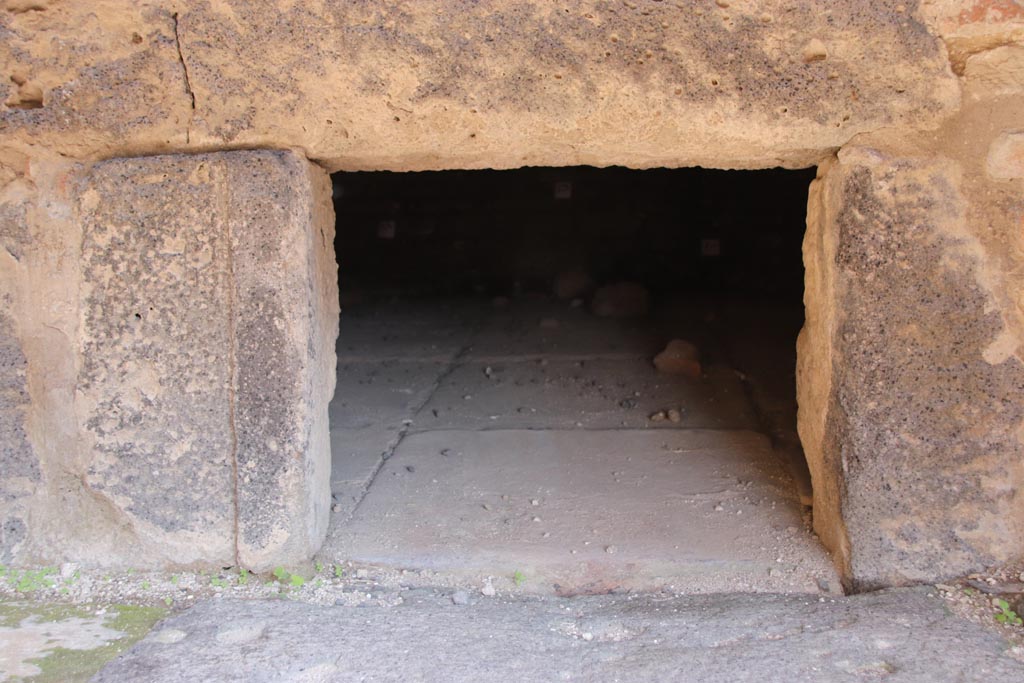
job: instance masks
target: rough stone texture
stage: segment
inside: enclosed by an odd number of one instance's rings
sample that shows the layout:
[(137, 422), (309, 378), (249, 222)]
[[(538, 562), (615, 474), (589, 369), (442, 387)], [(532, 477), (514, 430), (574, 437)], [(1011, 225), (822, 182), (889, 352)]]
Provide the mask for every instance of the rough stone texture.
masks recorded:
[(79, 336), (81, 359), (77, 392), (77, 406), (87, 463), (85, 486), (108, 499), (137, 533), (165, 550), (164, 561), (190, 562), (207, 558), (232, 558), (234, 551), (233, 451), (231, 374), (232, 342), (227, 318), (231, 310), (230, 257), (223, 225), (229, 213), (220, 197), (228, 193), (227, 180), (210, 168), (212, 160), (185, 157), (151, 158), (102, 162), (89, 175), (81, 192), (82, 248), (82, 325)]
[(891, 158), (871, 148), (849, 148), (814, 184), (805, 254), (808, 265), (807, 324), (800, 344), (800, 429), (815, 483), (815, 525), (823, 539), (835, 550), (852, 586), (860, 589), (964, 573), (1020, 554), (1024, 527), (1021, 500), (1024, 411), (1024, 368), (1018, 352), (1019, 340), (1001, 312), (1000, 290), (993, 287), (993, 270), (980, 241), (965, 228), (968, 218), (959, 165), (951, 160)]
[(321, 545), (327, 530), (330, 501), (330, 450), (327, 406), (333, 394), (336, 375), (335, 345), (339, 314), (336, 264), (333, 257), (334, 219), (329, 176), (291, 154), (255, 153), (226, 167), (227, 202), (234, 282), (235, 396), (234, 428), (237, 439), (239, 558), (244, 566), (269, 568), (286, 558), (309, 558)]
[(142, 680), (165, 683), (184, 681), (502, 681), (544, 682), (559, 681), (741, 682), (785, 681), (842, 683), (881, 679), (905, 683), (951, 681), (987, 683), (1020, 680), (1024, 665), (1007, 655), (1005, 641), (948, 612), (941, 601), (920, 589), (905, 589), (819, 602), (802, 596), (724, 595), (684, 597), (631, 595), (539, 600), (470, 597), (467, 604), (453, 604), (453, 596), (413, 590), (402, 593), (397, 606), (321, 607), (288, 601), (208, 601), (168, 620), (93, 678), (98, 683)]
[(332, 170), (365, 168), (510, 167), (529, 165), (606, 164), (734, 167), (803, 166), (815, 163), (860, 132), (893, 126), (930, 127), (958, 102), (958, 87), (943, 50), (913, 3), (891, 0), (856, 3), (767, 0), (710, 4), (592, 0), (564, 7), (536, 1), (496, 0), (436, 5), (398, 0), (367, 4), (330, 0), (302, 4), (277, 0), (215, 0), (187, 3), (102, 0), (88, 3), (36, 2), (32, 10), (0, 12), (0, 72), (8, 74), (6, 108), (0, 110), (5, 143), (41, 145), (79, 157), (193, 148), (288, 146), (301, 149)]
[(15, 286), (12, 275), (18, 269), (18, 262), (23, 255), (28, 234), (24, 203), (5, 203), (0, 206), (0, 268), (7, 276), (0, 276), (0, 466), (3, 474), (0, 478), (0, 563), (8, 563), (16, 556), (26, 537), (25, 511), (19, 500), (32, 494), (41, 477), (39, 462), (28, 436), (27, 420), (31, 405), (28, 387), (28, 365), (16, 327)]
[[(11, 317), (0, 311), (0, 462), (3, 466), (3, 475), (0, 479), (0, 562), (7, 563), (14, 557), (26, 534), (25, 521), (16, 512), (11, 502), (32, 492), (31, 484), (40, 480), (39, 464), (27, 436), (25, 422), (29, 404), (26, 380), (26, 360), (21, 350), (19, 341), (15, 336)], [(0, 296), (0, 306), (6, 303), (5, 297)]]
[(139, 540), (141, 556), (110, 558), (110, 563), (153, 564), (238, 561), (254, 569), (306, 559), (318, 548), (326, 529), (329, 477), (327, 406), (333, 387), (337, 308), (327, 176), (292, 153), (233, 152), (215, 155), (150, 157), (102, 162), (93, 167), (81, 184), (82, 263), (80, 349), (77, 397), (85, 486), (110, 507)]
[(948, 50), (951, 65), (955, 73), (963, 75), (967, 68), (967, 62), (972, 56), (986, 53), (1007, 45), (1024, 42), (1024, 5), (1018, 0), (922, 0), (920, 10), (921, 17), (937, 35), (941, 36)]
[(992, 143), (987, 159), (986, 169), (990, 177), (997, 180), (1014, 180), (1024, 178), (1024, 132), (1015, 131), (1004, 133)]

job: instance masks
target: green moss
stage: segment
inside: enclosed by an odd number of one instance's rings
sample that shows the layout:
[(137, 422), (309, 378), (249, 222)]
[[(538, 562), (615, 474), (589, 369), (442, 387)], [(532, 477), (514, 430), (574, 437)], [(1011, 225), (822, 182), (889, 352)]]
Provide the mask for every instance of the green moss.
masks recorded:
[(33, 617), (42, 622), (57, 622), (71, 618), (102, 620), (102, 625), (124, 635), (92, 650), (76, 650), (58, 647), (42, 652), (40, 656), (26, 661), (40, 668), (41, 673), (22, 680), (42, 683), (87, 681), (109, 661), (127, 649), (150, 631), (154, 624), (168, 613), (166, 608), (119, 605), (107, 607), (107, 613), (100, 618), (95, 615), (96, 607), (87, 605), (35, 604), (0, 602), (0, 626), (15, 628), (28, 618)]

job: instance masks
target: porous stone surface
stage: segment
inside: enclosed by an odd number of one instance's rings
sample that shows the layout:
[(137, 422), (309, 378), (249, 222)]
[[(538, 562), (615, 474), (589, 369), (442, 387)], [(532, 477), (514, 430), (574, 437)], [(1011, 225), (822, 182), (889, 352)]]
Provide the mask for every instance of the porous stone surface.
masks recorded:
[(12, 318), (2, 311), (10, 297), (0, 296), (0, 461), (3, 465), (3, 475), (0, 479), (0, 562), (9, 562), (14, 556), (18, 546), (24, 541), (26, 533), (25, 521), (17, 513), (13, 501), (32, 492), (32, 485), (40, 479), (39, 464), (27, 435), (25, 422), (30, 401), (27, 389), (26, 376), (27, 364), (18, 339), (15, 335)]
[(0, 277), (0, 468), (0, 563), (8, 563), (15, 557), (27, 534), (24, 509), (19, 500), (32, 494), (41, 478), (39, 463), (28, 435), (27, 421), (31, 405), (28, 387), (28, 365), (16, 325), (17, 314), (14, 282), (12, 276), (24, 251), (28, 235), (24, 205), (5, 203), (0, 214), (0, 270), (7, 274)]
[(232, 339), (228, 317), (232, 309), (230, 261), (225, 225), (227, 186), (212, 161), (186, 157), (152, 157), (104, 162), (93, 168), (83, 183), (80, 201), (82, 230), (80, 362), (76, 398), (85, 462), (85, 485), (123, 515), (126, 522), (164, 554), (164, 562), (233, 557), (235, 531), (232, 417)]
[(299, 157), (283, 153), (249, 153), (226, 165), (227, 208), (235, 299), (231, 308), (235, 358), (232, 362), (235, 375), (233, 429), (237, 452), (238, 553), (240, 562), (246, 567), (269, 568), (285, 559), (308, 559), (320, 546), (326, 533), (330, 502), (330, 449), (328, 407), (336, 381), (335, 345), (339, 316), (337, 273), (333, 250), (335, 228), (329, 176)]
[(189, 3), (100, 1), (92, 3), (39, 2), (0, 13), (0, 72), (10, 76), (1, 117), (6, 142), (40, 145), (78, 157), (193, 148), (287, 146), (301, 149), (330, 169), (476, 167), (590, 164), (594, 165), (747, 167), (802, 166), (816, 163), (859, 133), (892, 126), (931, 127), (958, 101), (958, 88), (942, 46), (913, 2), (878, 0), (866, 4), (770, 0), (705, 4), (590, 0), (565, 7), (537, 1), (490, 0), (437, 6), (398, 0), (367, 5), (334, 0), (311, 3), (241, 0)]
[(283, 152), (234, 152), (212, 155), (151, 157), (105, 161), (91, 168), (80, 183), (81, 260), (79, 354), (76, 400), (84, 488), (113, 512), (113, 521), (131, 529), (138, 552), (106, 558), (110, 564), (154, 565), (239, 562), (254, 569), (307, 559), (319, 546), (325, 532), (329, 491), (328, 401), (333, 390), (334, 348), (338, 312), (329, 185), (326, 175), (295, 154)]
[(805, 252), (807, 324), (800, 340), (800, 432), (815, 483), (815, 528), (837, 555), (853, 588), (860, 589), (965, 573), (1019, 555), (1024, 534), (1024, 513), (1020, 501), (1024, 378), (1016, 322), (1005, 314), (999, 269), (972, 228), (970, 206), (961, 181), (962, 166), (950, 158), (896, 158), (870, 148), (853, 147), (840, 152), (838, 163), (827, 166), (812, 188)]

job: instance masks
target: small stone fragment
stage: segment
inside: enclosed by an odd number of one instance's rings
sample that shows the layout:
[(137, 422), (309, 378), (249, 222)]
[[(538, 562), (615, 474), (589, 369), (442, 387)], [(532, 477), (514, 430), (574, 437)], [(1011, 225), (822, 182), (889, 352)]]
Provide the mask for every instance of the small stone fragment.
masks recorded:
[(991, 178), (998, 180), (1012, 180), (1024, 178), (1024, 132), (1008, 132), (1003, 133), (991, 144), (986, 161), (986, 171)]
[(673, 339), (666, 345), (665, 349), (654, 358), (654, 364), (658, 371), (668, 374), (684, 375), (695, 378), (699, 378), (702, 370), (699, 358), (699, 350), (693, 343), (682, 339)]
[(824, 43), (820, 40), (816, 38), (808, 42), (804, 47), (802, 51), (802, 58), (805, 63), (810, 63), (827, 59), (828, 55), (827, 49)]
[(682, 415), (679, 409), (668, 409), (667, 414), (668, 420), (674, 423), (680, 423), (682, 419)]
[(647, 314), (650, 304), (648, 290), (643, 286), (637, 283), (623, 282), (603, 287), (597, 290), (591, 303), (591, 309), (594, 314), (601, 317), (619, 318), (638, 317)]
[(489, 579), (480, 590), (481, 594), (487, 597), (492, 597), (496, 595), (496, 590)]
[(334, 503), (331, 507), (332, 512), (336, 513), (341, 512), (342, 508), (340, 504)]
[(613, 545), (609, 545), (605, 547), (605, 552), (608, 554), (615, 554), (617, 551), (617, 547)]
[(649, 416), (649, 421), (654, 422), (659, 422), (663, 421), (667, 419), (667, 415), (666, 411), (662, 410), (654, 413)]
[(468, 592), (464, 590), (457, 590), (452, 596), (452, 602), (456, 605), (470, 605), (470, 597)]

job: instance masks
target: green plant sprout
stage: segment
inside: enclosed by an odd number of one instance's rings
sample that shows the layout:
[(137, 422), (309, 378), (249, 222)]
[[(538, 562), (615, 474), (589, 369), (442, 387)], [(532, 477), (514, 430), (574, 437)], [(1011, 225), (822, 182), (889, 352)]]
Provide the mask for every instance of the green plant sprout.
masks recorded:
[(239, 570), (237, 582), (239, 586), (244, 586), (248, 584), (250, 576), (250, 573), (247, 569), (243, 568)]
[(516, 570), (513, 575), (513, 581), (517, 587), (521, 586), (526, 581), (526, 577), (520, 570)]
[(999, 598), (994, 601), (995, 606), (1001, 611), (994, 616), (997, 622), (1020, 626), (1024, 626), (1024, 620), (1012, 609), (1006, 600)]
[(273, 572), (274, 577), (282, 584), (297, 588), (303, 586), (307, 580), (304, 577), (298, 574), (292, 574), (282, 567), (278, 566)]
[(333, 566), (333, 571), (335, 578), (341, 579), (344, 575), (344, 568), (340, 565), (337, 564)]
[(16, 570), (7, 570), (4, 574), (7, 579), (9, 585), (17, 592), (25, 593), (55, 587), (57, 582), (53, 577), (57, 572), (57, 568), (47, 567), (37, 570), (26, 570), (19, 572)]
[(324, 567), (323, 563), (319, 561), (315, 563), (315, 570), (318, 574), (319, 573), (323, 571)]

